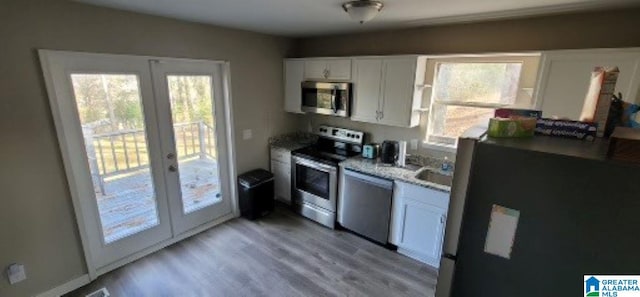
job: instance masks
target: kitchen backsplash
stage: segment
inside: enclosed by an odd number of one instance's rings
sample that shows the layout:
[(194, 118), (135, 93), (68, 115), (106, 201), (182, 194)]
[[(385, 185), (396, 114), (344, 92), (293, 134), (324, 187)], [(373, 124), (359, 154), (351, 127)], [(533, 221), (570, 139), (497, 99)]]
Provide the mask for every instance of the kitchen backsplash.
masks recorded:
[(316, 142), (318, 138), (318, 136), (312, 133), (305, 131), (299, 131), (290, 133), (287, 134), (274, 136), (269, 138), (269, 144), (280, 144), (286, 147), (288, 143), (295, 145), (305, 145), (312, 144)]
[[(362, 131), (366, 133), (365, 143), (373, 142), (380, 143), (385, 140), (390, 140), (407, 141), (407, 154), (420, 155), (437, 159), (444, 159), (446, 156), (450, 161), (455, 161), (455, 153), (423, 147), (423, 141), (426, 134), (425, 127), (425, 123), (421, 123), (418, 127), (412, 128), (404, 128), (373, 124), (354, 121), (347, 118), (334, 117), (310, 114), (298, 115), (298, 124), (301, 130), (312, 131), (316, 129), (319, 125), (326, 125)], [(411, 140), (418, 140), (418, 150), (411, 149)], [(420, 121), (425, 121), (425, 117)]]
[[(407, 156), (407, 164), (413, 164), (418, 165), (422, 167), (426, 167), (438, 169), (441, 169), (442, 167), (443, 162), (445, 161), (444, 158), (439, 158), (428, 156), (416, 154), (412, 154)], [(450, 171), (454, 171), (452, 167)], [(453, 162), (451, 165), (454, 166)]]

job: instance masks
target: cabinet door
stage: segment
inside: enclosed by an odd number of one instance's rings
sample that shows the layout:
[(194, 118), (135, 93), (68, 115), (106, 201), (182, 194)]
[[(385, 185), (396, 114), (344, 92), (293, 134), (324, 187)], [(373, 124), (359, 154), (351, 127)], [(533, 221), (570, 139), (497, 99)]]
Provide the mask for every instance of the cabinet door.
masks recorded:
[(327, 61), (328, 79), (335, 80), (350, 80), (351, 78), (352, 70), (351, 59), (332, 59)]
[(383, 99), (381, 102), (382, 117), (380, 123), (382, 124), (405, 127), (411, 127), (420, 123), (416, 122), (412, 123), (414, 100), (414, 93), (416, 90), (415, 82), (416, 68), (416, 58), (410, 58), (402, 59), (398, 58), (396, 59), (385, 59), (383, 70)]
[(328, 78), (327, 59), (312, 59), (310, 60), (306, 60), (304, 64), (304, 78), (307, 80), (324, 80)]
[(364, 58), (362, 59), (354, 59), (354, 88), (352, 104), (353, 104), (351, 119), (364, 122), (377, 123), (378, 119), (379, 104), (381, 97), (382, 71), (383, 67), (383, 60), (378, 58)]
[(289, 204), (291, 203), (291, 169), (289, 164), (284, 163), (276, 161), (271, 161), (271, 170), (274, 175), (275, 197), (279, 200)]
[(442, 243), (446, 219), (445, 210), (404, 197), (402, 213), (403, 213), (403, 223), (398, 244), (399, 248), (406, 250), (421, 260), (438, 268), (442, 249)]
[(535, 97), (537, 107), (542, 109), (545, 116), (554, 116), (567, 117), (575, 120), (579, 119), (589, 85), (591, 72), (597, 66), (618, 66), (620, 70), (615, 92), (621, 92), (625, 101), (630, 102), (639, 102), (638, 91), (640, 84), (640, 51), (636, 49), (632, 50), (615, 49), (575, 50), (545, 52), (542, 57)]
[(285, 87), (284, 85), (285, 99), (284, 108), (286, 112), (302, 113), (301, 106), (302, 99), (301, 86), (301, 82), (303, 81), (304, 61), (298, 60), (285, 60), (284, 65), (284, 75)]

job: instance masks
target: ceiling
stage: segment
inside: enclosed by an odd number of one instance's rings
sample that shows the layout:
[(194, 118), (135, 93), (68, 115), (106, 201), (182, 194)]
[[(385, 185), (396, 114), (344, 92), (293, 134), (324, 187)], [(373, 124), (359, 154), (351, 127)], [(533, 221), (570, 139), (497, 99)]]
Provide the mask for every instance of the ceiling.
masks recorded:
[(385, 7), (375, 19), (363, 25), (351, 20), (340, 5), (348, 0), (169, 0), (75, 0), (84, 3), (202, 23), (217, 25), (283, 36), (296, 37), (367, 31), (386, 28), (412, 27), (421, 25), (464, 22), (549, 14), (627, 6), (638, 2), (638, 0), (383, 0)]

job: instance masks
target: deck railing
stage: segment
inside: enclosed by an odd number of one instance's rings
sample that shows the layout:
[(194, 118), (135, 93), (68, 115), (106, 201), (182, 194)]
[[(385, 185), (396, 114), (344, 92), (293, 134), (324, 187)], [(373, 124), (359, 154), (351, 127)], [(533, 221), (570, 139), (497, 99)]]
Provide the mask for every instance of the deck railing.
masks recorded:
[[(92, 176), (99, 181), (100, 190), (104, 193), (104, 179), (109, 177), (149, 167), (147, 140), (144, 130), (126, 130), (110, 133), (92, 135), (91, 128), (85, 128), (84, 132), (85, 140)], [(174, 124), (174, 131), (176, 150), (179, 159), (198, 157), (202, 159), (207, 158), (216, 158), (215, 129), (203, 121)]]

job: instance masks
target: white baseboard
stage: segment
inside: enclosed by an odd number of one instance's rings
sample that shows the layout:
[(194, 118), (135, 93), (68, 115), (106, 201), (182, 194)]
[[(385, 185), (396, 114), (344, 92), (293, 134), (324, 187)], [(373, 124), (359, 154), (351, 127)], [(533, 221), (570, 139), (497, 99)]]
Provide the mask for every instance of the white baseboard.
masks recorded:
[(88, 274), (86, 274), (71, 280), (63, 284), (42, 293), (35, 295), (35, 297), (58, 297), (64, 294), (68, 293), (85, 285), (90, 282), (90, 278)]

